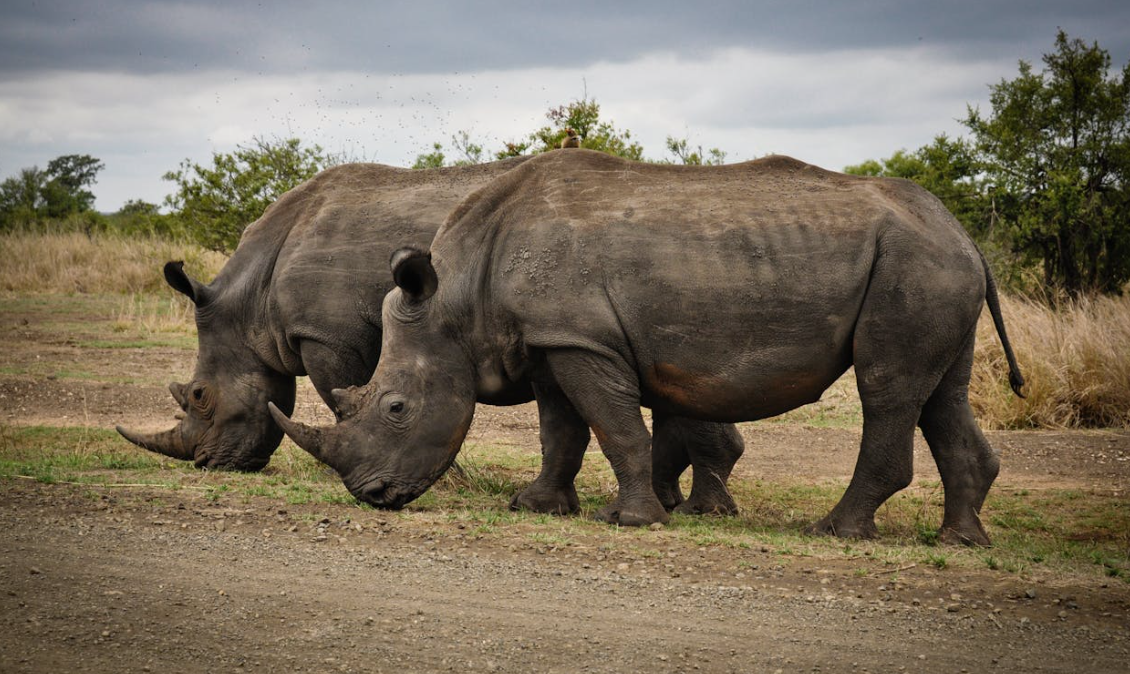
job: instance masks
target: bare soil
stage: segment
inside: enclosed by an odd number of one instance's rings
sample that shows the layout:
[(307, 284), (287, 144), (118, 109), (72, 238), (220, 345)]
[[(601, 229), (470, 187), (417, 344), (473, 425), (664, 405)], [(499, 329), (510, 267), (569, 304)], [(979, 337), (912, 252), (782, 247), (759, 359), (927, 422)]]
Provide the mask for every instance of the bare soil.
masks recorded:
[[(329, 504), (293, 506), (269, 498), (63, 484), (0, 479), (0, 671), (23, 671), (590, 672), (906, 671), (923, 672), (1125, 672), (1130, 654), (1130, 585), (1117, 578), (1019, 574), (910, 564), (893, 570), (875, 560), (810, 558), (775, 549), (688, 545), (662, 530), (647, 532), (628, 546), (607, 547), (599, 536), (580, 537), (561, 547), (531, 538), (532, 523), (503, 528), (490, 537), (477, 536), (460, 523), (424, 513), (394, 514)], [(176, 348), (115, 349), (84, 347), (72, 336), (35, 330), (25, 316), (0, 314), (0, 423), (155, 428), (171, 425), (175, 407), (163, 382), (189, 379), (195, 354)], [(1130, 487), (1130, 433), (1123, 431), (989, 432), (1004, 464), (995, 489), (1069, 489), (1120, 496)], [(741, 427), (748, 446), (734, 479), (846, 480), (854, 465), (860, 430), (765, 422)], [(469, 442), (507, 442), (537, 452), (536, 410), (530, 405), (513, 408), (479, 407)], [(313, 390), (303, 387), (297, 415), (307, 420), (329, 419)], [(938, 480), (928, 451), (920, 440), (916, 450), (918, 479)]]

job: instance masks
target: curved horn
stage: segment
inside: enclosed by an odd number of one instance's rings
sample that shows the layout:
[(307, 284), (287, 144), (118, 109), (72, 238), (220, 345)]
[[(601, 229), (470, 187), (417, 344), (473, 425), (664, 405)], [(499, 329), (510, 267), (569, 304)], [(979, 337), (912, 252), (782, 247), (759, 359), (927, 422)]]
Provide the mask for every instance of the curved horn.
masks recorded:
[(269, 411), (275, 421), (284, 432), (288, 436), (300, 447), (324, 463), (328, 463), (322, 450), (324, 437), (324, 431), (320, 428), (309, 426), (292, 420), (287, 415), (277, 408), (273, 402), (268, 402)]
[(180, 424), (164, 432), (150, 434), (133, 432), (126, 429), (119, 425), (115, 428), (123, 437), (132, 443), (144, 449), (177, 459), (190, 461), (194, 460), (194, 452), (184, 446), (181, 434)]

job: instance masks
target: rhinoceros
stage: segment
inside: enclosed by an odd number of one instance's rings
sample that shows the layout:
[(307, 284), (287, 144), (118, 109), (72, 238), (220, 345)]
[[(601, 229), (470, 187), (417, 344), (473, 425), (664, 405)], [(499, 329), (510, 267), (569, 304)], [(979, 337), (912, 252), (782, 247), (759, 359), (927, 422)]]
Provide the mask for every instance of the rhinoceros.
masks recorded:
[[(925, 434), (945, 487), (942, 540), (989, 544), (978, 514), (1000, 462), (975, 422), (967, 397), (978, 317), (986, 300), (1009, 362), (1011, 384), (1019, 395), (1023, 380), (1004, 329), (994, 279), (973, 241), (937, 199), (910, 181), (842, 175), (781, 156), (721, 167), (678, 167), (633, 162), (580, 149), (537, 156), (471, 195), (450, 215), (427, 251), (409, 247), (393, 253), (390, 266), (397, 287), (384, 299), (382, 357), (370, 383), (351, 391), (349, 412), (333, 427), (313, 427), (294, 422), (272, 405), (272, 415), (297, 444), (337, 470), (354, 496), (378, 507), (398, 507), (423, 493), (453, 461), (472, 420), (476, 397), (502, 395), (515, 382), (532, 381), (541, 413), (557, 416), (580, 437), (591, 427), (618, 480), (618, 494), (596, 517), (629, 526), (663, 522), (668, 516), (652, 488), (648, 436), (640, 406), (651, 407), (656, 423), (675, 415), (726, 423), (763, 419), (814, 401), (853, 364), (864, 417), (861, 446), (853, 477), (839, 503), (809, 531), (845, 537), (877, 536), (874, 518), (878, 506), (912, 481), (912, 440), (916, 424)], [(566, 484), (574, 478), (582, 445), (578, 440), (546, 448), (544, 484)]]
[[(183, 418), (173, 429), (153, 434), (117, 429), (125, 438), (146, 449), (211, 468), (257, 470), (267, 464), (283, 433), (268, 415), (267, 401), (291, 413), (295, 397), (295, 376), (308, 375), (319, 395), (338, 414), (341, 407), (332, 390), (367, 383), (379, 360), (381, 338), (381, 301), (393, 284), (389, 273), (373, 274), (373, 260), (386, 260), (398, 246), (428, 243), (450, 210), (466, 195), (523, 162), (525, 157), (476, 166), (418, 171), (373, 164), (349, 164), (331, 168), (285, 194), (245, 231), (238, 248), (215, 279), (207, 286), (188, 276), (179, 262), (168, 262), (163, 271), (169, 284), (195, 302), (200, 352), (192, 382), (168, 387), (183, 411)], [(657, 443), (655, 459), (666, 506), (692, 512), (733, 512), (733, 501), (716, 476), (726, 477), (744, 447), (733, 427), (681, 419), (661, 434), (672, 442)], [(565, 504), (538, 499), (536, 488), (515, 504), (543, 510), (576, 508), (576, 494)], [(683, 501), (677, 479), (690, 462), (696, 466), (690, 499)], [(528, 387), (483, 401), (503, 404), (528, 401), (533, 395)], [(547, 445), (556, 441), (552, 418), (544, 419)]]

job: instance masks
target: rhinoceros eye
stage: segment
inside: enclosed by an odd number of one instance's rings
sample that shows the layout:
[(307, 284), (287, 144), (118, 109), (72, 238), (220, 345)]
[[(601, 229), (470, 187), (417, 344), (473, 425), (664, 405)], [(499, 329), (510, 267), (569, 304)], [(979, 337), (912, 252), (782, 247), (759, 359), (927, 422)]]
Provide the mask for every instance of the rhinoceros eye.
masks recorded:
[(404, 408), (404, 403), (399, 401), (395, 401), (390, 404), (389, 409), (390, 412), (396, 414), (403, 412)]
[(213, 394), (205, 384), (198, 384), (192, 387), (190, 394), (192, 404), (198, 411), (206, 416), (210, 416), (215, 403)]

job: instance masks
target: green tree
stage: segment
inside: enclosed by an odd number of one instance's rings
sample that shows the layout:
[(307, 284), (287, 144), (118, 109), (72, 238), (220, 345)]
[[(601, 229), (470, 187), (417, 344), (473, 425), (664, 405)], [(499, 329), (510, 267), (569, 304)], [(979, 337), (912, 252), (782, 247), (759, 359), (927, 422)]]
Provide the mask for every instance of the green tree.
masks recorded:
[(162, 214), (158, 205), (137, 199), (127, 201), (116, 213), (107, 216), (106, 226), (110, 231), (129, 236), (159, 236), (167, 238), (183, 238), (185, 234), (182, 221), (173, 214)]
[(971, 130), (979, 165), (1016, 251), (1043, 266), (1045, 283), (1073, 296), (1086, 291), (1117, 292), (1130, 276), (1130, 63), (1118, 75), (1110, 76), (1111, 56), (1096, 43), (1089, 45), (1078, 39), (1070, 39), (1062, 30), (1057, 34), (1055, 52), (1043, 56), (1045, 70), (1037, 74), (1027, 62), (1019, 62), (1019, 77), (991, 86), (991, 111), (987, 116), (972, 107), (963, 123)]
[(98, 172), (105, 167), (99, 159), (85, 155), (66, 155), (58, 157), (49, 162), (46, 172), (48, 179), (42, 190), (46, 212), (49, 217), (63, 217), (70, 214), (86, 212), (92, 209), (95, 197), (93, 193), (87, 188), (95, 184)]
[(968, 142), (962, 139), (951, 139), (943, 134), (936, 137), (932, 143), (913, 152), (904, 149), (896, 151), (891, 157), (881, 160), (868, 160), (858, 165), (845, 167), (844, 172), (849, 174), (903, 178), (916, 182), (937, 196), (975, 238), (984, 241), (993, 233), (992, 200), (986, 193), (986, 185), (973, 151)]
[(43, 190), (48, 181), (47, 174), (36, 167), (22, 169), (18, 175), (7, 178), (0, 185), (0, 228), (5, 230), (34, 223), (45, 214)]
[(337, 162), (337, 158), (326, 154), (320, 146), (304, 147), (298, 138), (265, 140), (256, 136), (249, 145), (239, 145), (233, 153), (213, 153), (212, 166), (204, 166), (185, 159), (177, 171), (169, 171), (162, 178), (176, 184), (176, 192), (166, 197), (165, 203), (178, 216), (189, 235), (205, 247), (222, 252), (235, 250), (244, 229), (262, 215), (266, 208), (284, 193)]
[(635, 160), (643, 160), (643, 147), (631, 139), (630, 131), (617, 129), (613, 122), (600, 119), (600, 105), (594, 100), (586, 97), (555, 108), (551, 108), (545, 115), (551, 123), (529, 135), (530, 144), (525, 147), (537, 153), (558, 149), (566, 134), (567, 129), (572, 128), (581, 138), (581, 147)]
[(705, 152), (700, 144), (695, 148), (690, 147), (690, 143), (688, 138), (677, 139), (671, 136), (666, 136), (666, 146), (669, 153), (674, 156), (678, 163), (685, 165), (721, 165), (725, 163), (726, 153), (718, 148), (712, 148)]
[(415, 162), (411, 168), (416, 169), (422, 169), (439, 168), (444, 166), (446, 158), (443, 149), (442, 143), (437, 142), (433, 144), (433, 151), (429, 153), (418, 154)]
[(417, 155), (416, 161), (411, 168), (415, 169), (439, 168), (446, 165), (453, 166), (463, 166), (479, 164), (485, 160), (483, 147), (473, 142), (468, 131), (461, 131), (452, 136), (452, 144), (455, 152), (459, 153), (460, 157), (448, 163), (442, 144), (438, 142), (434, 143), (432, 152)]

